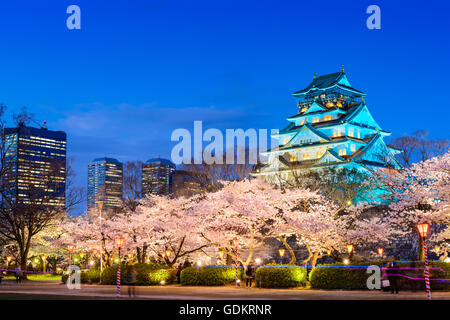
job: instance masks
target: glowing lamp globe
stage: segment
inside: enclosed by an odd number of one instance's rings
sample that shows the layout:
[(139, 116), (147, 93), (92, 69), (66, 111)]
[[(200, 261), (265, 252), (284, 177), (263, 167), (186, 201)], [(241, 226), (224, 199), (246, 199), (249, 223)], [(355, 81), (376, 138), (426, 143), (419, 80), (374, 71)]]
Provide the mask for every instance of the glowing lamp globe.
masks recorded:
[(378, 253), (381, 257), (383, 254), (383, 248), (378, 248)]
[(429, 232), (429, 227), (431, 226), (427, 223), (421, 223), (423, 224), (418, 224), (417, 226), (419, 233), (422, 238), (426, 238)]
[(285, 249), (279, 249), (278, 252), (281, 258), (282, 257), (283, 257), (285, 253)]
[(354, 248), (353, 245), (349, 244), (348, 246), (347, 244), (347, 250), (350, 255), (352, 253)]
[(119, 237), (121, 238), (117, 238), (115, 239), (115, 243), (117, 247), (117, 248), (121, 248), (123, 246), (124, 242), (124, 238)]
[(233, 244), (236, 248), (238, 246), (239, 240), (236, 236), (233, 240)]
[(11, 256), (7, 256), (6, 259), (8, 263), (12, 260), (12, 257)]

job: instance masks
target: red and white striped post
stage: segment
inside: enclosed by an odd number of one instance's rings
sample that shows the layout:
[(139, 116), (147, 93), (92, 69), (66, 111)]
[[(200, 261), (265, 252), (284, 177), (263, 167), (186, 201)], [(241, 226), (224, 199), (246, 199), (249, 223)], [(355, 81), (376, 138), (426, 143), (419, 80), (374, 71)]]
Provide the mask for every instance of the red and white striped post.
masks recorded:
[(120, 275), (121, 257), (121, 247), (123, 246), (124, 240), (123, 238), (116, 238), (115, 241), (118, 248), (119, 257), (117, 275), (116, 273), (117, 289), (117, 297), (120, 297)]
[(238, 243), (239, 241), (237, 237), (236, 236), (233, 240), (233, 241), (235, 248), (235, 263), (236, 277), (235, 282), (236, 280), (236, 287), (240, 286), (239, 285), (238, 282)]
[(117, 295), (115, 296), (120, 297), (120, 283), (121, 285), (120, 280), (121, 275), (120, 266), (120, 260), (119, 258), (119, 263), (117, 272), (116, 276), (117, 284)]
[(430, 227), (428, 223), (422, 223), (424, 224), (419, 224), (417, 227), (423, 243), (424, 257), (425, 263), (425, 267), (424, 271), (426, 288), (427, 296), (427, 300), (431, 300), (431, 294), (429, 276), (429, 270), (427, 254), (426, 239), (427, 236), (429, 231), (429, 227)]

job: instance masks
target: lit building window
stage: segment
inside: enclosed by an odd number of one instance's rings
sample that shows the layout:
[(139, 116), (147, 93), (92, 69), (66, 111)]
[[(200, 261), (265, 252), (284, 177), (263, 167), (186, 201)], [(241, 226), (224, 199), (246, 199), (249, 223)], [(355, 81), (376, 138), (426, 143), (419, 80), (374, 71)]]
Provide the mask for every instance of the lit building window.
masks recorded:
[(301, 110), (302, 113), (306, 111), (307, 111), (308, 108), (307, 107), (303, 107)]
[(352, 137), (354, 136), (354, 132), (353, 128), (349, 128), (348, 130), (348, 134), (351, 138)]
[(310, 157), (309, 153), (304, 153), (303, 156), (303, 160), (309, 160), (310, 158)]
[(325, 118), (322, 120), (326, 121), (330, 121), (332, 119), (331, 115), (327, 115), (323, 117)]
[(297, 156), (295, 155), (291, 155), (290, 158), (290, 162), (296, 162), (297, 160)]
[(283, 137), (283, 145), (287, 144), (289, 142), (290, 138), (289, 137), (285, 137), (284, 139)]
[(305, 124), (307, 119), (302, 119), (300, 123), (300, 125), (304, 125)]
[(340, 149), (339, 152), (339, 156), (346, 155), (346, 149)]
[(356, 148), (354, 144), (352, 144), (350, 148), (352, 152), (355, 152), (356, 150)]
[(312, 123), (316, 123), (319, 122), (319, 117), (315, 117), (314, 119), (313, 117)]
[(361, 138), (360, 133), (360, 132), (358, 129), (357, 134), (357, 138), (360, 139)]
[(317, 151), (316, 156), (318, 157), (316, 158), (321, 158), (323, 156), (324, 152), (322, 151)]

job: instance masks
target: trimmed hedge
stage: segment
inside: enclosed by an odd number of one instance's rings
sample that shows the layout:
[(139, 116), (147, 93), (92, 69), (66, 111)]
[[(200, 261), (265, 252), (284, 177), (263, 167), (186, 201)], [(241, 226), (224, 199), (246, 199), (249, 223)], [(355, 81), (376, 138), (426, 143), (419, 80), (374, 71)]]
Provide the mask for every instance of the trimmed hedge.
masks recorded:
[[(133, 266), (136, 273), (136, 285), (159, 285), (162, 280), (163, 280), (168, 284), (176, 282), (176, 270), (173, 269), (167, 266), (154, 264), (135, 264)], [(103, 284), (112, 285), (116, 284), (117, 265), (113, 265), (104, 269), (101, 276), (102, 281), (100, 282)], [(121, 283), (126, 284), (126, 275), (130, 267), (122, 263), (121, 268)]]
[[(205, 286), (221, 286), (229, 284), (235, 281), (236, 275), (236, 269), (233, 267), (226, 267), (207, 266), (199, 268), (193, 267), (186, 268), (181, 271), (180, 277), (180, 281), (182, 285), (187, 285), (194, 286), (198, 285)], [(242, 268), (238, 268), (238, 278), (241, 279), (243, 272)]]
[(306, 267), (304, 267), (293, 265), (269, 264), (257, 269), (255, 277), (257, 280), (257, 285), (259, 281), (259, 286), (265, 288), (278, 288), (297, 287), (306, 285), (307, 275), (307, 271)]
[[(88, 270), (81, 273), (81, 275), (80, 279), (81, 283), (98, 283), (100, 280), (100, 271), (99, 269), (91, 268), (93, 269), (88, 269)], [(62, 282), (65, 283), (67, 282), (68, 275), (67, 274), (63, 274), (61, 278)]]
[[(366, 272), (366, 268), (352, 268), (342, 264), (338, 264), (320, 265), (313, 269), (310, 274), (310, 278), (311, 288), (318, 289), (336, 289), (359, 290), (368, 290), (367, 285), (367, 280), (370, 275)], [(417, 278), (424, 278), (424, 271), (423, 270), (392, 270), (398, 275), (397, 282), (400, 290), (425, 290), (425, 283), (421, 280), (414, 280), (406, 277)], [(443, 262), (435, 262), (430, 264), (430, 278), (450, 279), (450, 264)], [(442, 282), (430, 280), (431, 290), (450, 290), (450, 283)], [(396, 263), (396, 268), (423, 268), (425, 263)], [(354, 265), (363, 266), (376, 265), (381, 266), (386, 262), (376, 261), (368, 263), (353, 263)]]

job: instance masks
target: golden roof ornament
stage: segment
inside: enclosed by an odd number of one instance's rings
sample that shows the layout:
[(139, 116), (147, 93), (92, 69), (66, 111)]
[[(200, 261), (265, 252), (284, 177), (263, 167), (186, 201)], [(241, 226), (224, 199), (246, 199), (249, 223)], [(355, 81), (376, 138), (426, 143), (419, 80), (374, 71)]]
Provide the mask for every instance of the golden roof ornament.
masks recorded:
[(313, 78), (314, 79), (318, 78), (317, 77), (317, 72), (315, 72)]
[(342, 73), (345, 73), (344, 65), (341, 65), (341, 69)]

